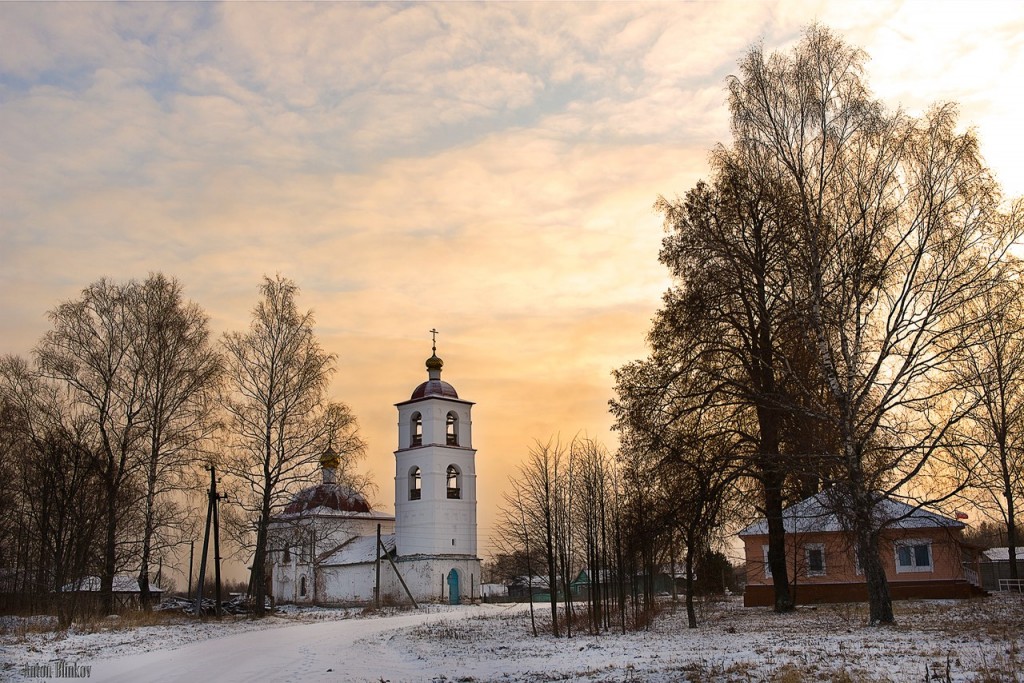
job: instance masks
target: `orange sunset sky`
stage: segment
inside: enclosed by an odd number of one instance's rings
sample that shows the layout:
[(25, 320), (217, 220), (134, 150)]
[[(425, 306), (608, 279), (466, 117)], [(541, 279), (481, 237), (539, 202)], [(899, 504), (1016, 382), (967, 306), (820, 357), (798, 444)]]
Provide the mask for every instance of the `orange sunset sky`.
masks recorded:
[(960, 102), (962, 124), (977, 127), (985, 156), (1009, 196), (1024, 194), (1024, 137), (1020, 133), (1024, 76), (1024, 3), (969, 2), (426, 3), (391, 4), (1, 3), (0, 21), (0, 353), (27, 355), (48, 327), (46, 311), (102, 276), (123, 280), (158, 270), (181, 280), (188, 296), (207, 309), (215, 335), (246, 326), (262, 275), (280, 273), (301, 285), (300, 305), (315, 309), (322, 346), (339, 356), (330, 394), (353, 407), (370, 448), (363, 466), (377, 481), (376, 506), (392, 510), (395, 407), (423, 379), (434, 326), (446, 381), (474, 402), (481, 549), (486, 555), (506, 481), (533, 441), (584, 433), (615, 449), (608, 411), (612, 369), (645, 354), (644, 335), (668, 278), (656, 259), (663, 227), (651, 207), (657, 196), (682, 194), (707, 172), (707, 151), (729, 137), (724, 81), (749, 45), (761, 40), (769, 50), (789, 48), (807, 24), (818, 20), (868, 52), (868, 82), (888, 105), (918, 112), (940, 99)]

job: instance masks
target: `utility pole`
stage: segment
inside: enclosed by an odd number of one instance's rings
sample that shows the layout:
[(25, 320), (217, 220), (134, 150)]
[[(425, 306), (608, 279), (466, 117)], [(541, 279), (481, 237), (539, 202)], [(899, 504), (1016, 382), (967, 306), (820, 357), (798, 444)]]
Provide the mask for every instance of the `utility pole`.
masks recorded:
[(380, 555), (382, 543), (381, 542), (381, 524), (377, 523), (377, 538), (375, 566), (375, 584), (374, 591), (375, 607), (379, 609), (381, 605), (380, 594)]
[(221, 560), (219, 538), (219, 500), (226, 496), (217, 494), (215, 468), (211, 465), (210, 470), (211, 474), (210, 503), (212, 510), (213, 517), (215, 574), (216, 588), (216, 598), (215, 613), (218, 618), (222, 615), (221, 570)]
[(196, 600), (196, 614), (202, 617), (202, 603), (210, 538), (211, 524), (213, 528), (215, 549), (214, 550), (216, 593), (215, 615), (221, 617), (221, 586), (220, 565), (218, 501), (224, 497), (216, 492), (216, 478), (215, 467), (211, 465), (206, 468), (210, 471), (211, 483), (208, 493), (208, 507)]

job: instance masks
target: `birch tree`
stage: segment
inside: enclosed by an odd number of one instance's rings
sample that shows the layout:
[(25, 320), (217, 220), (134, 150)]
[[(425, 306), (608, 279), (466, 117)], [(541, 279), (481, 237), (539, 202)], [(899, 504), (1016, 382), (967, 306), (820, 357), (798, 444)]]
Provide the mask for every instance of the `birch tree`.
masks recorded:
[(227, 417), (225, 446), (221, 469), (232, 481), (233, 502), (240, 506), (252, 537), (249, 546), (254, 550), (250, 581), (256, 615), (264, 615), (268, 528), (271, 518), (299, 487), (307, 483), (311, 469), (329, 445), (344, 461), (362, 453), (364, 446), (358, 437), (355, 419), (346, 406), (328, 401), (326, 395), (335, 357), (321, 347), (314, 333), (314, 319), (311, 311), (301, 312), (297, 305), (298, 288), (293, 281), (280, 277), (264, 279), (248, 331), (226, 333), (221, 341), (225, 356), (226, 378), (221, 399)]
[(102, 564), (99, 571), (102, 608), (109, 613), (114, 608), (112, 591), (114, 576), (124, 563), (134, 544), (131, 539), (121, 535), (136, 510), (132, 504), (138, 496), (139, 448), (144, 429), (144, 399), (141, 378), (141, 360), (137, 352), (138, 331), (132, 287), (102, 279), (85, 288), (79, 299), (63, 302), (48, 313), (54, 329), (46, 333), (36, 350), (37, 361), (43, 375), (65, 384), (99, 437), (94, 467), (102, 484), (102, 504), (99, 512), (102, 528)]
[(968, 416), (979, 453), (976, 489), (991, 498), (992, 506), (982, 503), (982, 507), (997, 509), (1004, 525), (1006, 542), (1010, 559), (1010, 579), (1019, 579), (1018, 565), (1014, 560), (1020, 540), (1017, 534), (1018, 504), (1024, 496), (1024, 283), (1019, 263), (1008, 269), (995, 288), (979, 297), (961, 311), (961, 315), (981, 320), (976, 343), (964, 340), (964, 352), (959, 356), (956, 366), (977, 408)]
[[(144, 479), (143, 534), (138, 578), (143, 606), (149, 607), (150, 599), (150, 567), (154, 551), (175, 540), (162, 533), (186, 519), (186, 511), (167, 494), (186, 488), (186, 475), (197, 461), (215, 426), (214, 393), (222, 371), (221, 357), (210, 342), (207, 315), (196, 303), (185, 300), (180, 283), (157, 272), (137, 287), (135, 311), (138, 334), (135, 345), (141, 360), (138, 366), (141, 390), (143, 434), (141, 438), (142, 475)], [(167, 508), (158, 512), (158, 504)]]
[[(837, 512), (852, 530), (868, 585), (871, 624), (893, 622), (892, 604), (877, 542), (886, 522), (878, 509), (883, 498), (908, 494), (916, 477), (929, 469), (946, 473), (960, 465), (963, 419), (972, 404), (951, 371), (951, 360), (961, 346), (955, 341), (981, 321), (955, 315), (992, 286), (993, 273), (1020, 229), (1001, 216), (999, 191), (981, 160), (974, 133), (957, 131), (955, 106), (939, 104), (918, 120), (898, 111), (890, 113), (871, 97), (863, 76), (864, 55), (822, 27), (812, 26), (791, 53), (766, 55), (756, 46), (740, 63), (740, 74), (729, 82), (734, 148), (749, 170), (782, 185), (800, 246), (791, 262), (790, 302), (807, 316), (806, 340), (829, 393), (818, 417), (831, 422), (837, 436)], [(935, 499), (954, 495), (962, 480)]]

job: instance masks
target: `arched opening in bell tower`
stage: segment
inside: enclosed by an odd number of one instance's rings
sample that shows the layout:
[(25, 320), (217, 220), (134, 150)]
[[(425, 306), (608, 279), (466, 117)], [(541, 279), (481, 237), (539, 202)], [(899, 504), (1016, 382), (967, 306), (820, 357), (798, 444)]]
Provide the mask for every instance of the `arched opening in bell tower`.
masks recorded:
[(447, 499), (461, 499), (461, 471), (453, 464), (448, 466), (447, 471)]
[(409, 500), (420, 500), (422, 493), (422, 480), (421, 471), (418, 466), (414, 466), (410, 471), (409, 476)]
[(450, 446), (459, 446), (458, 429), (458, 415), (454, 412), (448, 412), (446, 420), (446, 444)]
[(410, 428), (410, 445), (413, 447), (422, 446), (422, 438), (423, 434), (422, 427), (422, 415), (418, 412), (414, 412), (411, 417)]

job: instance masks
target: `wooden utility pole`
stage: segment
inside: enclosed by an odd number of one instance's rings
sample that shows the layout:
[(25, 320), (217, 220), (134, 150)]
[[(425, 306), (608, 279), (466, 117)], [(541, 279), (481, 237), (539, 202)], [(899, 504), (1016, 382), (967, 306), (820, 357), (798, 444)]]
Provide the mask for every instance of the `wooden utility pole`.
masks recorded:
[(381, 524), (378, 522), (377, 529), (377, 541), (375, 557), (375, 582), (374, 593), (375, 607), (379, 609), (381, 605), (380, 592), (380, 581), (381, 577), (380, 570), (381, 566), (380, 561), (380, 554), (382, 545), (381, 540)]
[(210, 470), (211, 476), (210, 499), (210, 507), (212, 507), (214, 539), (214, 557), (216, 589), (215, 594), (216, 598), (215, 613), (218, 618), (222, 615), (221, 570), (221, 560), (219, 540), (219, 514), (218, 512), (220, 496), (218, 496), (216, 489), (216, 482), (215, 467), (211, 465)]
[(211, 478), (211, 484), (208, 493), (208, 507), (196, 600), (196, 615), (202, 617), (202, 604), (211, 529), (212, 524), (214, 537), (214, 555), (216, 590), (215, 595), (216, 599), (215, 612), (217, 617), (221, 617), (221, 581), (220, 564), (218, 503), (222, 496), (218, 495), (216, 489), (216, 476), (215, 469), (212, 465), (207, 468), (210, 472)]

